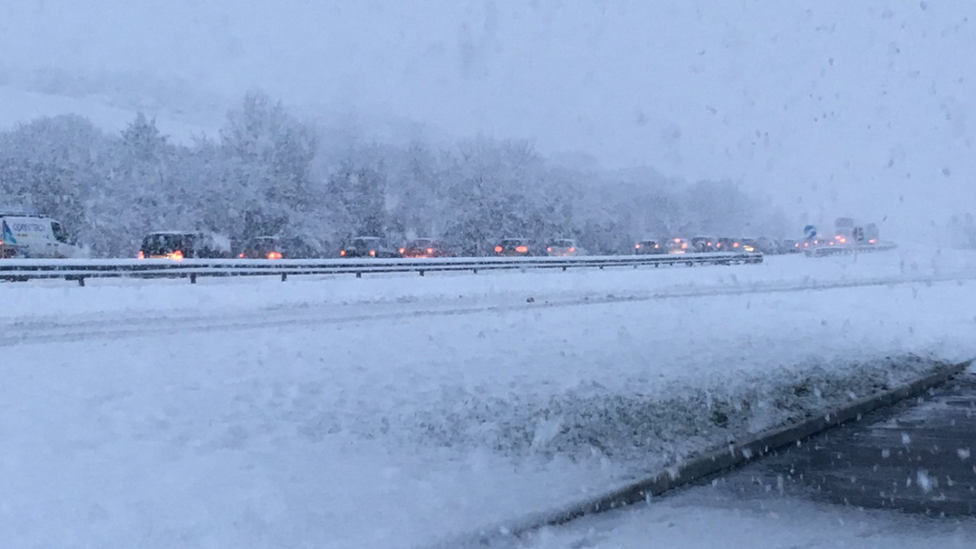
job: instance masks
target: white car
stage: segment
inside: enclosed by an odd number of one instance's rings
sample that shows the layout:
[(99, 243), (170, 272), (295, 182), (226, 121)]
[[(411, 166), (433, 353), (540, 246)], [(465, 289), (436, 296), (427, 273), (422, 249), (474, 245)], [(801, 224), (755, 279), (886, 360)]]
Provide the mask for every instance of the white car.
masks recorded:
[(86, 256), (85, 250), (69, 241), (67, 234), (59, 222), (41, 215), (36, 211), (24, 208), (0, 208), (0, 258), (73, 258)]
[(552, 241), (547, 245), (546, 250), (548, 256), (557, 257), (562, 257), (582, 255), (587, 255), (585, 250), (579, 246), (575, 239), (558, 239)]

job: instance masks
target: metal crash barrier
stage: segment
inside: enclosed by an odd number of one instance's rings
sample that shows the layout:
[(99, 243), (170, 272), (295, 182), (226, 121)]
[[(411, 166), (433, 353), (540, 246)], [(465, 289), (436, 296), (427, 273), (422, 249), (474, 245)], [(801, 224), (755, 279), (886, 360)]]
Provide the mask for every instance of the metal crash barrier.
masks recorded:
[(41, 279), (62, 279), (76, 281), (83, 287), (86, 279), (119, 277), (140, 278), (188, 278), (192, 284), (200, 277), (245, 276), (279, 276), (283, 282), (290, 276), (313, 275), (354, 275), (392, 273), (416, 273), (422, 276), (429, 272), (473, 272), (496, 270), (559, 269), (580, 268), (687, 266), (757, 264), (764, 262), (762, 253), (698, 253), (673, 255), (559, 257), (383, 259), (266, 260), (216, 259), (185, 259), (181, 260), (155, 259), (140, 260), (136, 259), (12, 259), (0, 260), (0, 281), (23, 281)]

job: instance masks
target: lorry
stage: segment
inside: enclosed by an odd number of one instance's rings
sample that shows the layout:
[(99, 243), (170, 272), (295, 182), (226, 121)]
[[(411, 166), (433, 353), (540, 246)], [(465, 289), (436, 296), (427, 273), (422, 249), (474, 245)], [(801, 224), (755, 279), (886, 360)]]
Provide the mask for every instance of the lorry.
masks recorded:
[(0, 206), (0, 258), (74, 258), (87, 256), (85, 250), (72, 242), (60, 222), (45, 216), (32, 208)]

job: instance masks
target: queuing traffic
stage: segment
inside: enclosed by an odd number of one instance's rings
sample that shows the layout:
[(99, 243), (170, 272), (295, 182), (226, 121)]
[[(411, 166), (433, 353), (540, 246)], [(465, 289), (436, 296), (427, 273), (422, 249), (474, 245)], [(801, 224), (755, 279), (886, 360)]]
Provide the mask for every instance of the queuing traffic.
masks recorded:
[[(359, 258), (444, 258), (470, 256), (524, 257), (570, 257), (591, 255), (576, 239), (563, 237), (542, 239), (520, 236), (504, 238), (484, 244), (480, 253), (462, 252), (459, 247), (443, 239), (427, 237), (395, 242), (378, 235), (360, 235), (347, 239), (334, 254), (322, 251), (302, 238), (262, 235), (237, 243), (228, 238), (205, 231), (157, 231), (144, 236), (134, 256), (140, 259), (161, 258), (175, 260), (194, 258), (282, 259)], [(762, 237), (752, 238), (715, 235), (678, 235), (642, 239), (634, 243), (629, 252), (622, 250), (618, 255), (667, 255), (721, 253), (757, 253), (772, 255), (800, 253), (826, 247), (879, 246), (881, 242), (877, 225), (856, 226), (852, 218), (837, 218), (832, 235), (819, 235), (813, 227), (807, 226), (803, 240)], [(60, 223), (30, 208), (0, 208), (0, 258), (85, 258), (85, 249), (70, 240)]]

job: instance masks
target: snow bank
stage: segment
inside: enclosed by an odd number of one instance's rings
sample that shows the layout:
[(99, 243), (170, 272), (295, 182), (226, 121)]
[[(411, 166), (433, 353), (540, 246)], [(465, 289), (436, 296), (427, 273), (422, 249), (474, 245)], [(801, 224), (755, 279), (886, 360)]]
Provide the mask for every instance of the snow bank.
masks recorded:
[[(566, 272), (265, 283), (167, 284), (89, 286), (3, 285), (4, 317), (0, 329), (0, 490), (0, 535), (13, 546), (168, 547), (413, 547), (559, 505), (744, 434), (878, 390), (938, 365), (976, 356), (976, 295), (971, 281), (923, 282), (814, 291), (735, 292), (735, 285), (804, 280), (801, 271), (821, 269), (814, 282), (899, 275), (898, 254), (886, 264), (863, 274), (835, 259), (788, 258), (753, 268)], [(696, 297), (653, 297), (658, 292), (693, 285), (724, 290)], [(605, 299), (628, 284), (641, 299)]]

